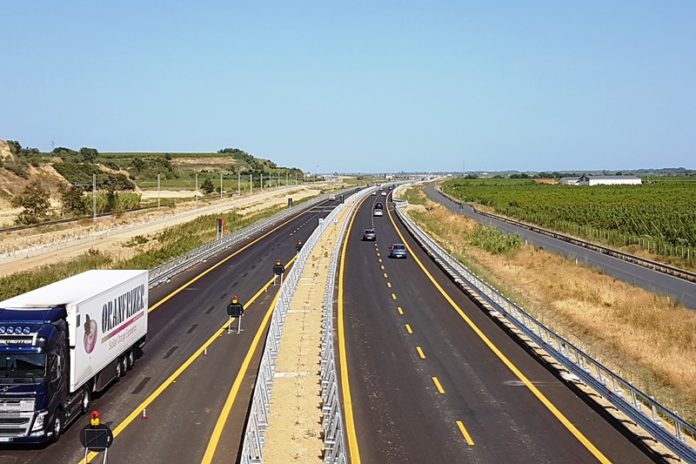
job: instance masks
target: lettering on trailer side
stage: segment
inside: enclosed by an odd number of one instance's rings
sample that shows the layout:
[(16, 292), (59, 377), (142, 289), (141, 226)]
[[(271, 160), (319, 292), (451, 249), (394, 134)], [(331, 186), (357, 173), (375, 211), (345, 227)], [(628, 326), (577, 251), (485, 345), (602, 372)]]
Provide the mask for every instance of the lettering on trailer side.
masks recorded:
[(145, 286), (141, 285), (126, 292), (103, 305), (102, 312), (102, 333), (106, 334), (126, 321), (139, 312), (145, 309)]

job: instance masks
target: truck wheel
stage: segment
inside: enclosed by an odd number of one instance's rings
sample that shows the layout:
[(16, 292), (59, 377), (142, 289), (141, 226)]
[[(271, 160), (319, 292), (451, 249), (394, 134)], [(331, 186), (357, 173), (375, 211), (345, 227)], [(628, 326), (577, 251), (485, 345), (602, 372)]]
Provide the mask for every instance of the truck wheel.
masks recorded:
[(63, 424), (63, 414), (62, 410), (57, 410), (52, 423), (50, 429), (53, 433), (53, 434), (50, 440), (54, 442), (58, 440), (62, 432)]
[(135, 356), (133, 350), (130, 350), (126, 356), (127, 366), (128, 371), (134, 367), (135, 360)]
[(117, 379), (123, 376), (124, 374), (122, 370), (122, 364), (121, 359), (118, 359), (116, 362), (116, 379)]
[(81, 412), (82, 414), (86, 414), (89, 410), (89, 406), (91, 398), (90, 392), (91, 390), (88, 384), (83, 389), (83, 395), (81, 405)]
[(120, 358), (119, 362), (120, 364), (120, 368), (121, 376), (125, 376), (128, 369), (127, 364), (127, 360), (125, 356), (124, 356)]

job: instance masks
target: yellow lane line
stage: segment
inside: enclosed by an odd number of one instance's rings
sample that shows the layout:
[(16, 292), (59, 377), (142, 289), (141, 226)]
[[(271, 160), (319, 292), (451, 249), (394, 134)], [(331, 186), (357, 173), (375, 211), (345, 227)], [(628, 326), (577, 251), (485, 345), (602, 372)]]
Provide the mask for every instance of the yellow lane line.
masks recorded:
[(337, 325), (339, 353), (339, 360), (341, 376), (341, 388), (343, 399), (344, 416), (347, 434), (347, 438), (349, 454), (349, 462), (352, 464), (361, 464), (361, 460), (354, 419), (352, 404), (352, 398), (348, 374), (348, 368), (344, 316), (344, 293), (345, 261), (348, 239), (350, 235), (356, 215), (355, 213), (368, 197), (365, 197), (357, 207), (349, 223), (341, 251), (338, 281), (337, 312)]
[(420, 358), (422, 359), (426, 359), (426, 357), (421, 347), (419, 346), (417, 346), (416, 349), (418, 353)]
[[(138, 417), (140, 417), (142, 411), (155, 401), (171, 384), (176, 383), (177, 378), (202, 354), (206, 351), (208, 347), (218, 339), (222, 333), (226, 331), (229, 323), (235, 319), (230, 320), (226, 320), (222, 326), (182, 364), (143, 401), (119, 424), (113, 430), (113, 436), (116, 437), (129, 425)], [(246, 305), (248, 307), (254, 303), (266, 290), (273, 282), (272, 278), (258, 290), (249, 300)], [(87, 463), (96, 457), (97, 453), (91, 452), (87, 458)], [(85, 464), (84, 458), (78, 463)], [(294, 257), (288, 264), (292, 263), (295, 259)]]
[(404, 315), (404, 311), (403, 311), (402, 307), (398, 306), (397, 309), (398, 313), (403, 316)]
[(405, 324), (405, 327), (407, 331), (409, 334), (413, 334), (413, 331), (410, 325), (411, 324)]
[(397, 298), (396, 294), (394, 293), (392, 293), (391, 296), (393, 300), (396, 300)]
[(246, 355), (231, 388), (222, 410), (217, 420), (203, 457), (200, 464), (207, 464), (212, 463), (220, 438), (240, 388), (259, 343), (272, 315), (274, 307), (280, 296), (280, 291), (278, 291), (269, 307)]
[(445, 392), (445, 391), (437, 377), (434, 376), (433, 375), (432, 380), (435, 385), (437, 389), (440, 394), (444, 394)]
[(463, 421), (456, 421), (457, 426), (468, 445), (473, 446), (474, 446), (474, 442), (466, 428), (462, 422)]
[(385, 269), (384, 265), (380, 265), (381, 270), (385, 270)]
[(296, 218), (295, 216), (272, 229), (221, 260), (200, 273), (187, 282), (176, 289), (153, 305), (148, 310), (148, 312), (152, 312), (173, 297), (198, 280), (240, 253), (287, 224)]
[(607, 464), (611, 462), (560, 410), (521, 372), (483, 332), (466, 314), (440, 285), (415, 254), (405, 239), (403, 235), (397, 226), (390, 211), (388, 210), (390, 220), (397, 233), (413, 258), (420, 268), (430, 281), (450, 305), (484, 343), (533, 394), (563, 425), (599, 462)]
[(392, 284), (389, 282), (386, 283), (388, 288), (392, 288)]
[[(381, 264), (383, 262), (381, 258), (378, 259), (378, 260)], [(383, 266), (382, 269), (384, 269)]]
[(388, 278), (388, 274), (386, 272), (383, 274), (384, 278)]

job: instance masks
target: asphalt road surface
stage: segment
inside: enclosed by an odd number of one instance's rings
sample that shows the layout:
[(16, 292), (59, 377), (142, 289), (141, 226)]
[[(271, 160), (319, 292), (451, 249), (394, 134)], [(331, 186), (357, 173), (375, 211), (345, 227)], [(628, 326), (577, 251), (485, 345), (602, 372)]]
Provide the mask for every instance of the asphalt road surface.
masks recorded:
[[(278, 288), (272, 286), (261, 292), (255, 302), (247, 308), (242, 320), (242, 332), (229, 334), (224, 331), (215, 337), (227, 320), (226, 307), (235, 293), (244, 304), (271, 279), (276, 258), (287, 264), (294, 256), (297, 239), (305, 242), (318, 223), (319, 218), (326, 215), (338, 202), (325, 202), (291, 220), (244, 249), (242, 244), (191, 269), (166, 284), (154, 288), (150, 294), (151, 311), (149, 315), (148, 343), (132, 371), (111, 386), (92, 402), (92, 409), (100, 410), (102, 421), (115, 430), (121, 424), (128, 424), (116, 438), (108, 453), (109, 463), (175, 463), (188, 464), (201, 462), (221, 411), (246, 355)], [(44, 464), (59, 463), (78, 463), (84, 455), (79, 440), (79, 432), (90, 420), (84, 415), (69, 427), (57, 443), (43, 447), (20, 449), (0, 448), (1, 464), (30, 463)], [(212, 462), (235, 462), (239, 451), (243, 430), (263, 343), (259, 343), (246, 373), (227, 421), (221, 432)], [(206, 352), (192, 360), (192, 356), (212, 336), (213, 340)], [(155, 399), (146, 409), (144, 418), (139, 405), (149, 397)], [(181, 371), (175, 381), (165, 382), (177, 370)], [(99, 455), (91, 462), (102, 462)], [(167, 388), (157, 390), (163, 383)]]
[[(344, 274), (344, 317), (348, 363), (347, 368), (360, 458), (363, 463), (569, 463), (614, 462), (639, 463), (652, 461), (617, 424), (612, 423), (539, 362), (467, 298), (428, 258), (399, 224), (410, 250), (407, 260), (397, 260), (388, 258), (388, 245), (402, 242), (391, 219), (395, 214), (372, 218), (372, 196), (360, 207), (348, 239)], [(375, 225), (378, 240), (374, 243), (361, 241), (362, 229)], [(417, 263), (413, 252), (448, 297), (444, 297)]]
[(435, 189), (433, 184), (426, 184), (424, 188), (426, 193), (432, 200), (440, 203), (450, 210), (458, 214), (463, 214), (484, 224), (492, 225), (507, 233), (518, 235), (528, 242), (552, 252), (556, 252), (602, 270), (606, 274), (633, 285), (655, 292), (672, 296), (689, 308), (696, 309), (696, 284), (685, 280), (662, 273), (579, 246), (575, 245), (492, 218), (478, 214), (468, 205), (454, 202)]

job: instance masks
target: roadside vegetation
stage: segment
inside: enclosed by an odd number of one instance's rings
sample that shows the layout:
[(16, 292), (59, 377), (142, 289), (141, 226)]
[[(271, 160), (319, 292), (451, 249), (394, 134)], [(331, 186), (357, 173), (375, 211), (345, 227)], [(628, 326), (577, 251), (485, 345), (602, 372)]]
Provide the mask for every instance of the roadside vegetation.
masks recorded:
[(652, 395), (691, 422), (696, 422), (696, 348), (696, 313), (669, 297), (656, 294), (632, 286), (563, 257), (520, 242), (508, 252), (498, 253), (476, 239), (481, 226), (473, 220), (453, 213), (428, 199), (420, 187), (407, 189), (403, 197), (416, 206), (409, 208), (409, 215), (448, 251), (555, 331), (579, 346), (639, 388)]
[(687, 177), (676, 178), (656, 177), (640, 186), (599, 186), (585, 187), (539, 184), (530, 179), (451, 179), (442, 184), (442, 191), (463, 201), (477, 203), (506, 216), (615, 247), (621, 247), (632, 253), (638, 250), (661, 257), (663, 261), (683, 267), (696, 267), (696, 179)]
[(172, 227), (151, 237), (137, 236), (126, 242), (123, 246), (132, 250), (131, 257), (123, 259), (108, 253), (92, 249), (81, 255), (66, 261), (40, 267), (33, 270), (19, 272), (0, 278), (0, 301), (70, 276), (92, 269), (151, 269), (175, 257), (188, 252), (215, 239), (216, 233), (214, 227), (216, 218), (223, 216), (225, 221), (225, 228), (228, 233), (239, 229), (277, 213), (283, 207), (267, 208), (253, 215), (242, 216), (235, 212), (202, 216), (191, 222)]

